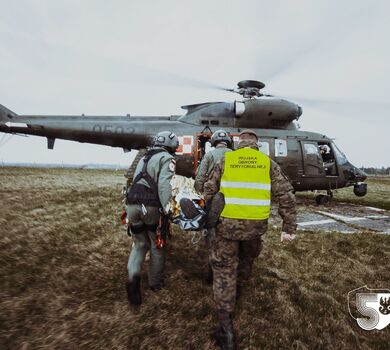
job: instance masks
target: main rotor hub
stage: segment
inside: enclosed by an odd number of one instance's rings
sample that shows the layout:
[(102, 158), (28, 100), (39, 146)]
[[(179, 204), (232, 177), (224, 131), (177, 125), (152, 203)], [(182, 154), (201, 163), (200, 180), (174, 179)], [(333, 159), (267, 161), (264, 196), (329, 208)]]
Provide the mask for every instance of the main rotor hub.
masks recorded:
[(265, 87), (265, 84), (259, 81), (253, 80), (245, 80), (238, 82), (238, 88), (239, 89), (234, 91), (240, 94), (245, 98), (251, 98), (263, 96), (263, 94), (259, 91)]

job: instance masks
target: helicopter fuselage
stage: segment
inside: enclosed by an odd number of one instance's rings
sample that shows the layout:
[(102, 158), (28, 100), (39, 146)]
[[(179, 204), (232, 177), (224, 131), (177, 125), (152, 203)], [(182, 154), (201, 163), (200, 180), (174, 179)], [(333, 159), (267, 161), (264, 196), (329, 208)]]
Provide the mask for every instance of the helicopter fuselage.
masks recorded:
[[(198, 165), (204, 154), (211, 148), (208, 142), (213, 131), (224, 128), (235, 140), (242, 129), (251, 128), (259, 135), (259, 148), (278, 163), (291, 181), (296, 191), (315, 190), (329, 190), (358, 184), (366, 178), (365, 174), (351, 164), (330, 138), (318, 133), (301, 131), (296, 128), (294, 121), (298, 119), (302, 112), (301, 106), (285, 100), (265, 97), (258, 99), (252, 99), (230, 103), (222, 102), (198, 104), (183, 107), (188, 112), (181, 116), (139, 117), (129, 116), (20, 116), (0, 105), (0, 131), (10, 133), (35, 135), (47, 138), (49, 148), (53, 149), (56, 138), (123, 148), (126, 152), (132, 149), (144, 149), (151, 145), (153, 135), (164, 130), (172, 131), (179, 136), (180, 146), (176, 153), (177, 161), (177, 173), (186, 176), (194, 176)], [(326, 159), (320, 154), (319, 147), (325, 145), (330, 148)]]

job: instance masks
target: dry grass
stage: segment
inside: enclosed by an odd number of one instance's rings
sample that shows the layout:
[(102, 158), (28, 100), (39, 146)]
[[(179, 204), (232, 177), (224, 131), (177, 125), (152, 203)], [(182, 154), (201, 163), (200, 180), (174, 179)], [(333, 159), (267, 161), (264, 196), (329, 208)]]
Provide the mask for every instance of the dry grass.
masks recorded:
[[(167, 267), (167, 289), (156, 295), (148, 290), (143, 277), (144, 303), (138, 312), (129, 308), (125, 294), (126, 266), (130, 241), (118, 223), (118, 216), (121, 209), (120, 192), (124, 179), (121, 172), (81, 170), (50, 170), (1, 168), (0, 255), (1, 286), (0, 349), (214, 349), (208, 335), (216, 323), (211, 288), (203, 282), (205, 266), (204, 245), (191, 245), (190, 237), (177, 232), (170, 244)], [(297, 241), (290, 245), (280, 245), (276, 231), (269, 231), (265, 239), (265, 247), (254, 268), (253, 276), (235, 312), (236, 327), (239, 333), (240, 348), (253, 349), (265, 348), (296, 349), (386, 349), (389, 343), (390, 327), (380, 331), (362, 331), (348, 313), (346, 299), (348, 291), (366, 284), (375, 288), (389, 287), (390, 236), (363, 234), (350, 235), (311, 233), (302, 233)]]

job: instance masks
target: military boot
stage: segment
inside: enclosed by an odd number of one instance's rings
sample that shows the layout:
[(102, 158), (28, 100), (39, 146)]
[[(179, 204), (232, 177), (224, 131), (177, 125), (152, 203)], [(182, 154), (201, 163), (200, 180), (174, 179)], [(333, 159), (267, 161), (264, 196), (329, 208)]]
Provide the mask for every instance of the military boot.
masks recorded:
[(161, 283), (151, 286), (150, 287), (151, 290), (156, 293), (162, 290), (164, 286), (164, 284), (162, 283)]
[(219, 347), (223, 350), (237, 350), (236, 337), (234, 330), (232, 321), (231, 314), (224, 310), (218, 310), (218, 315), (220, 326), (213, 334), (212, 336), (215, 341)]
[(140, 288), (140, 284), (141, 280), (140, 276), (134, 276), (133, 280), (132, 281), (128, 281), (126, 285), (128, 300), (131, 305), (138, 306), (142, 304), (142, 300)]
[(206, 283), (210, 285), (214, 284), (213, 283), (213, 272), (210, 262), (208, 265), (208, 269), (206, 279)]
[(242, 294), (243, 286), (241, 284), (237, 284), (236, 289), (236, 303), (239, 300)]

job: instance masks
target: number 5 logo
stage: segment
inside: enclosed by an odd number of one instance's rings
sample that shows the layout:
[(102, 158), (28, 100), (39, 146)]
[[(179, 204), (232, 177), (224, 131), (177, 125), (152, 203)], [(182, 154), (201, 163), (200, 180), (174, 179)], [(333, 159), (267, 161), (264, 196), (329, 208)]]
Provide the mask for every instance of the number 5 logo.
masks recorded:
[[(371, 330), (376, 329), (380, 330), (386, 327), (390, 322), (390, 289), (387, 293), (382, 290), (378, 290), (370, 289), (365, 286), (357, 289), (353, 290), (348, 293), (348, 306), (350, 315), (355, 319), (360, 327), (365, 330)], [(354, 317), (351, 311), (351, 307), (353, 303), (352, 295), (355, 291), (356, 295), (356, 305), (355, 303), (356, 310), (359, 314), (359, 317)], [(365, 293), (357, 292), (363, 289), (370, 291)]]

